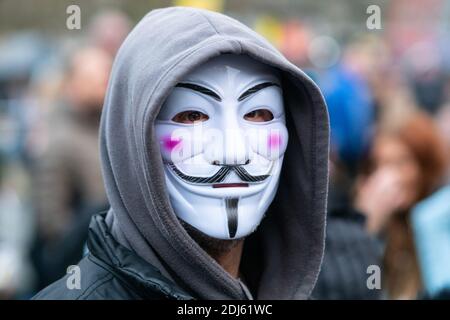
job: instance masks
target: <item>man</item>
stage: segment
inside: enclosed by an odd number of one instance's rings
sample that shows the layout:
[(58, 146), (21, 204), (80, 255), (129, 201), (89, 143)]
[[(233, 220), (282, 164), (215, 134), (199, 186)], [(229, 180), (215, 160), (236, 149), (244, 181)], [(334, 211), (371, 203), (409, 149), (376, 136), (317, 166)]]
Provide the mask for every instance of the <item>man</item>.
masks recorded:
[(91, 223), (88, 242), (89, 254), (79, 263), (81, 279), (80, 290), (69, 290), (66, 285), (67, 277), (45, 289), (34, 298), (41, 299), (307, 299), (313, 289), (320, 267), (323, 251), (328, 172), (328, 116), (320, 90), (303, 72), (290, 63), (263, 38), (237, 21), (223, 15), (203, 10), (176, 7), (151, 11), (132, 31), (119, 51), (113, 68), (102, 116), (101, 133), (101, 148), (103, 175), (111, 207), (107, 214), (96, 215)]

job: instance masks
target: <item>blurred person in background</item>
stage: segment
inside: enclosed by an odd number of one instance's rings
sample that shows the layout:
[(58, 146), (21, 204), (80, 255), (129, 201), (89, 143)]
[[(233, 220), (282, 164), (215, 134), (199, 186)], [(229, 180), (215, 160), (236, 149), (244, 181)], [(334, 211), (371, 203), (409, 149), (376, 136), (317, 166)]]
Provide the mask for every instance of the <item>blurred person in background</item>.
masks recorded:
[(30, 181), (27, 168), (28, 162), (27, 137), (29, 133), (34, 111), (32, 100), (28, 93), (29, 86), (36, 71), (44, 60), (49, 56), (49, 45), (45, 38), (34, 32), (25, 31), (10, 34), (0, 38), (0, 299), (23, 298), (29, 291), (33, 282), (33, 272), (28, 253), (33, 237), (34, 218), (29, 199), (30, 189)]
[(409, 84), (419, 107), (430, 114), (434, 116), (445, 101), (446, 95), (447, 75), (443, 63), (440, 51), (437, 43), (423, 41), (412, 46), (405, 54), (405, 65), (407, 66), (406, 73)]
[(356, 173), (369, 148), (373, 136), (374, 116), (373, 99), (365, 79), (347, 64), (344, 62), (322, 74), (319, 78), (319, 84), (325, 97), (329, 111), (331, 128), (330, 183), (328, 202), (327, 233), (324, 259), (317, 283), (312, 296), (316, 299), (380, 299), (383, 291), (377, 290), (372, 290), (367, 287), (367, 268), (371, 265), (380, 265), (382, 256), (382, 247), (377, 238), (368, 234), (365, 225), (365, 216), (353, 207), (351, 191), (354, 187)]
[(412, 224), (414, 233), (415, 245), (417, 249), (417, 254), (422, 276), (423, 286), (423, 297), (431, 299), (450, 299), (450, 200), (450, 185), (447, 185), (414, 207), (412, 211)]
[(413, 239), (410, 217), (411, 208), (418, 202), (428, 196), (441, 185), (446, 168), (447, 159), (443, 142), (432, 120), (421, 112), (405, 118), (404, 123), (394, 128), (381, 127), (376, 135), (365, 172), (358, 182), (355, 203), (356, 207), (367, 216), (367, 228), (369, 232), (380, 236), (385, 241), (385, 249), (383, 267), (383, 283), (390, 299), (415, 299), (422, 289), (421, 276)]
[[(445, 99), (440, 107), (436, 113), (434, 118), (441, 133), (441, 134), (445, 141), (447, 150), (450, 150), (450, 74), (448, 74), (447, 77), (445, 89)], [(450, 165), (449, 165), (446, 176), (449, 183), (450, 183)]]
[(90, 214), (105, 206), (107, 202), (101, 174), (98, 144), (98, 129), (102, 106), (112, 61), (111, 55), (98, 48), (88, 47), (77, 50), (70, 59), (69, 66), (63, 86), (61, 100), (54, 113), (49, 116), (48, 130), (50, 135), (47, 147), (35, 160), (33, 169), (34, 203), (37, 216), (37, 238), (32, 254), (38, 276), (38, 288), (41, 288), (65, 273), (67, 266), (77, 262), (81, 255), (87, 230)]
[(392, 49), (383, 37), (377, 36), (372, 34), (360, 37), (349, 43), (346, 48), (343, 58), (345, 64), (349, 70), (357, 74), (367, 82), (368, 89), (372, 96), (374, 111), (377, 123), (383, 126), (395, 126), (403, 120), (405, 114), (410, 114), (419, 109), (413, 92), (405, 75), (400, 63), (396, 62), (391, 51)]
[[(412, 224), (414, 233), (415, 245), (417, 250), (419, 263), (422, 275), (424, 298), (435, 299), (450, 299), (450, 193), (450, 160), (447, 165), (447, 171), (445, 177), (446, 186), (440, 189), (415, 206), (412, 210)], [(435, 120), (446, 144), (445, 149), (450, 152), (450, 83), (447, 79), (446, 94), (446, 101), (438, 110), (435, 116)]]
[(23, 200), (23, 196), (18, 192), (23, 188), (24, 180), (23, 172), (21, 172), (14, 163), (8, 163), (5, 157), (0, 155), (0, 300), (5, 299), (19, 298), (26, 294), (30, 288), (33, 278), (33, 274), (27, 253), (32, 233), (32, 219), (30, 219), (30, 211)]
[(132, 24), (127, 15), (120, 11), (116, 10), (106, 10), (95, 16), (91, 21), (88, 32), (88, 40), (92, 46), (100, 48), (114, 57), (117, 51), (131, 29)]

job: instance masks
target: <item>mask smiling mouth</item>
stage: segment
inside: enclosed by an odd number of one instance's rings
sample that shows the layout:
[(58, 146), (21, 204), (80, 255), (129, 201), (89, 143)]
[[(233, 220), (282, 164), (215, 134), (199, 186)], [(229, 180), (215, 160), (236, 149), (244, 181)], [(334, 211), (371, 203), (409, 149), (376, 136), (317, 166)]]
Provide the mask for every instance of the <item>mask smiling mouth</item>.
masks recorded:
[[(222, 166), (215, 174), (209, 177), (200, 177), (190, 176), (183, 173), (172, 163), (168, 163), (169, 168), (180, 178), (185, 181), (192, 184), (208, 185), (212, 185), (213, 188), (241, 187), (248, 187), (250, 183), (256, 183), (261, 182), (265, 180), (269, 177), (273, 167), (273, 163), (269, 170), (268, 174), (262, 175), (258, 175), (254, 176), (247, 172), (242, 166), (236, 165), (231, 166), (227, 165)], [(243, 182), (241, 183), (222, 183), (228, 175), (228, 174), (233, 171), (236, 173)]]

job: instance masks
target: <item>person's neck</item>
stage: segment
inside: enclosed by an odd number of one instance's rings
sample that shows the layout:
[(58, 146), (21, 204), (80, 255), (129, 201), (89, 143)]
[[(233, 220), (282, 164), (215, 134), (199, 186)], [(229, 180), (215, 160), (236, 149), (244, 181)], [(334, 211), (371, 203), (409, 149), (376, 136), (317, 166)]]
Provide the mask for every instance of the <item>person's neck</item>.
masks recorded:
[(239, 271), (240, 263), (242, 255), (244, 241), (243, 239), (238, 241), (236, 245), (229, 250), (219, 255), (213, 256), (213, 257), (221, 267), (230, 274), (234, 278), (239, 278)]
[(205, 251), (228, 273), (235, 278), (239, 278), (239, 270), (241, 258), (243, 250), (244, 238), (232, 240), (226, 240), (213, 238), (201, 232), (187, 223), (180, 219), (180, 222), (184, 228), (196, 243)]

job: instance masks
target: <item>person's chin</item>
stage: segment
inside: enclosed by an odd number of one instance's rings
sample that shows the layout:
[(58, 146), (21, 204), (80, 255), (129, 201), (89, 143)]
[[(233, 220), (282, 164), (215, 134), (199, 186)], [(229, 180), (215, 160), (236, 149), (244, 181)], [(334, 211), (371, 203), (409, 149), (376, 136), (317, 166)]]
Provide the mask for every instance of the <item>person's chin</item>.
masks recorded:
[(244, 238), (225, 240), (212, 237), (206, 234), (184, 221), (179, 219), (180, 222), (191, 238), (204, 250), (211, 256), (214, 258), (225, 254), (235, 247), (238, 243), (242, 241)]

